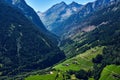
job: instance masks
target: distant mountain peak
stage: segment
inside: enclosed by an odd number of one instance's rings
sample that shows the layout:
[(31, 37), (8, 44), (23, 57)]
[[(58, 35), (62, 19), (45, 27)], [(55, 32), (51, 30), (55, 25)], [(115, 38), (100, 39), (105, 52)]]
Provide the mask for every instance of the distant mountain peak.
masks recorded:
[(54, 5), (45, 12), (49, 11), (58, 10), (59, 10), (59, 9), (67, 7), (67, 4), (63, 1), (59, 3)]
[(78, 3), (74, 1), (69, 5), (74, 5), (78, 4)]
[(53, 7), (60, 6), (67, 6), (67, 4), (63, 1), (54, 5), (53, 6)]
[(78, 3), (74, 1), (67, 6), (72, 7), (79, 7), (83, 5)]
[(67, 4), (63, 1), (55, 5), (55, 6), (59, 5), (57, 6), (67, 6)]
[(65, 5), (67, 4), (63, 1), (59, 3), (61, 4), (65, 4)]
[(68, 5), (63, 1), (54, 5), (45, 12), (41, 14), (40, 12), (37, 12), (43, 22), (45, 26), (48, 26), (45, 28), (49, 28), (47, 29), (52, 30), (54, 28), (56, 27), (51, 27), (55, 24), (54, 23), (58, 24), (57, 23), (65, 20), (71, 16), (71, 15), (76, 13), (77, 12), (78, 12), (82, 5), (79, 4), (73, 1), (72, 3)]

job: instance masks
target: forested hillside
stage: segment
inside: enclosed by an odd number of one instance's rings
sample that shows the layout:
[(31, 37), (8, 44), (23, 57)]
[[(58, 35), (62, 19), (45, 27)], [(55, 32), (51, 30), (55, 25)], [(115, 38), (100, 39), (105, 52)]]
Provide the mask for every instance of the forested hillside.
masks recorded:
[(9, 5), (6, 3), (2, 1), (0, 1), (0, 22), (0, 79), (4, 80), (3, 79), (5, 75), (5, 77), (12, 75), (16, 75), (19, 74), (23, 72), (27, 72), (38, 69), (42, 69), (51, 66), (56, 63), (65, 58), (64, 54), (57, 46), (57, 44), (53, 43), (54, 42), (49, 39), (49, 36), (47, 36), (42, 32), (40, 31), (38, 27), (33, 24), (30, 20), (25, 17), (23, 13), (19, 9)]

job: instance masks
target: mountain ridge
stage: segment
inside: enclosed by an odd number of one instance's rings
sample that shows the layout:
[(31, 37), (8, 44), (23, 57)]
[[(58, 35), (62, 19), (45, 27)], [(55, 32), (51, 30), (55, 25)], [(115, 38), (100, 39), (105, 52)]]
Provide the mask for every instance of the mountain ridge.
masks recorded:
[(59, 38), (54, 34), (47, 30), (46, 28), (37, 14), (34, 10), (34, 9), (29, 6), (25, 1), (26, 0), (2, 0), (5, 1), (7, 3), (8, 3), (13, 6), (20, 9), (23, 14), (34, 24), (39, 28), (39, 30), (47, 36), (49, 36), (49, 38), (52, 42), (53, 40), (53, 43), (57, 44), (59, 40)]
[[(15, 0), (17, 1), (13, 0), (3, 0), (6, 1), (8, 3), (17, 7), (20, 8), (27, 18), (31, 20), (32, 22), (36, 24), (36, 26), (38, 26), (41, 30), (42, 32), (42, 30), (45, 31), (46, 31), (46, 29), (39, 18), (37, 14), (36, 16), (36, 12), (33, 10), (34, 9), (27, 5), (28, 4), (24, 1), (26, 0)], [(40, 25), (41, 27), (39, 27)], [(31, 17), (30, 18), (30, 16), (31, 16)], [(41, 25), (42, 23), (42, 26)]]
[[(97, 0), (96, 1), (88, 3), (85, 5), (81, 6), (81, 8), (79, 8), (78, 12), (75, 13), (71, 15), (67, 18), (62, 21), (54, 22), (53, 21), (51, 28), (53, 29), (49, 29), (50, 31), (59, 36), (66, 34), (70, 31), (67, 30), (73, 28), (76, 28), (71, 26), (75, 26), (81, 22), (84, 18), (84, 17), (88, 16), (98, 10), (101, 9), (106, 6), (110, 5), (115, 2), (117, 1), (115, 0), (100, 0), (102, 1)], [(50, 23), (45, 23), (43, 19), (41, 18), (44, 24), (48, 24)], [(61, 19), (60, 17), (59, 20)]]
[(73, 14), (74, 14), (79, 10), (82, 5), (75, 2), (71, 2), (73, 3), (67, 5), (65, 2), (62, 2), (54, 5), (45, 12), (41, 14), (41, 13), (38, 12), (38, 14), (40, 17), (42, 21), (48, 30), (50, 30), (54, 29), (54, 25), (53, 27), (54, 23), (57, 24), (57, 23), (65, 20)]

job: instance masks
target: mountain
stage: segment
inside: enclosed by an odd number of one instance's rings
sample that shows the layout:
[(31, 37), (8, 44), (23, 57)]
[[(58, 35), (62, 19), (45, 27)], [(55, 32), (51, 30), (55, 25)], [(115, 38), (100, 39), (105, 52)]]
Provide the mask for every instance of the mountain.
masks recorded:
[(28, 6), (24, 0), (4, 0), (7, 2), (21, 9), (25, 16), (29, 19), (34, 23), (35, 23), (36, 26), (41, 26), (39, 27), (40, 29), (45, 31), (46, 30), (44, 26), (36, 13), (30, 6)]
[[(61, 45), (60, 46), (62, 50), (64, 50), (65, 53), (68, 58), (73, 57), (70, 59), (72, 60), (68, 59), (62, 63), (61, 64), (65, 63), (68, 64), (68, 68), (66, 69), (70, 68), (70, 73), (69, 71), (68, 75), (72, 75), (75, 74), (77, 78), (85, 80), (88, 80), (88, 78), (95, 80), (111, 80), (109, 79), (115, 80), (119, 79), (119, 77), (120, 73), (115, 72), (117, 73), (115, 74), (110, 71), (113, 69), (114, 69), (119, 72), (120, 68), (112, 68), (111, 66), (111, 69), (105, 70), (103, 69), (110, 65), (115, 65), (118, 67), (120, 64), (120, 54), (119, 56), (120, 50), (120, 11), (120, 0), (113, 0), (107, 7), (105, 4), (105, 6), (87, 16), (82, 20), (78, 21), (79, 22), (75, 24), (70, 26), (67, 31), (64, 40), (61, 41)], [(91, 55), (95, 54), (100, 51), (94, 52), (96, 51), (95, 47), (99, 47), (97, 46), (101, 47), (104, 46), (104, 48), (102, 52), (94, 58), (93, 58), (91, 62), (94, 64), (92, 68), (88, 70), (86, 70), (85, 66), (86, 66), (89, 65), (90, 61), (89, 60)], [(78, 62), (75, 66), (80, 65), (79, 68), (82, 70), (74, 72), (74, 68), (75, 69), (72, 64), (74, 63), (71, 60), (76, 61)], [(83, 63), (80, 61), (79, 60), (81, 59), (79, 55), (86, 52), (89, 54), (89, 52), (92, 48), (92, 52), (90, 55), (86, 55), (90, 57), (86, 57), (85, 53), (82, 57), (84, 59)], [(109, 73), (110, 76), (105, 76), (107, 77), (100, 75), (103, 73), (101, 73), (102, 71), (106, 73)], [(61, 69), (65, 69), (66, 66), (62, 66), (62, 68), (61, 68), (58, 63), (58, 67)], [(89, 62), (89, 63), (85, 65), (84, 64), (86, 60), (87, 61)], [(77, 56), (75, 55), (78, 55), (78, 59), (72, 59)], [(84, 66), (82, 69), (80, 66), (82, 66), (82, 65)], [(76, 21), (80, 19), (75, 18), (76, 20)], [(101, 79), (100, 78), (100, 77), (105, 77)], [(82, 63), (79, 64), (79, 62), (80, 62)], [(98, 0), (101, 1), (103, 0)], [(71, 29), (69, 28), (72, 27)], [(67, 63), (70, 62), (72, 63)], [(79, 67), (75, 67), (77, 68)], [(105, 75), (104, 73), (103, 75)], [(87, 74), (87, 78), (86, 76)], [(82, 71), (83, 70), (85, 71)]]
[[(108, 6), (106, 6), (85, 17), (77, 26), (80, 26), (77, 28), (72, 30), (74, 33), (74, 35), (70, 36), (66, 39), (61, 41), (61, 45), (60, 46), (62, 50), (64, 50), (65, 53), (67, 57), (66, 60), (56, 65), (50, 70), (46, 72), (41, 74), (37, 74), (37, 73), (31, 76), (31, 75), (26, 78), (25, 79), (25, 80), (29, 80), (37, 78), (42, 80), (43, 79), (48, 80), (48, 79), (52, 80), (56, 79), (67, 80), (119, 80), (120, 78), (120, 54), (120, 11), (120, 0), (117, 1), (119, 2), (113, 2)], [(49, 72), (53, 72), (53, 73), (48, 75)], [(71, 26), (74, 27), (76, 26)]]
[(28, 5), (26, 4), (25, 0), (3, 0), (6, 2), (15, 7), (20, 9), (23, 14), (32, 22), (34, 23), (32, 24), (36, 24), (34, 25), (38, 26), (39, 30), (45, 34), (45, 35), (50, 37), (48, 38), (52, 40), (50, 41), (53, 41), (55, 44), (58, 43), (59, 38), (55, 35), (53, 34), (45, 28), (44, 24), (42, 23), (39, 17), (36, 12), (35, 12), (33, 8), (32, 8)]
[[(63, 52), (57, 47), (57, 44), (53, 43), (53, 41), (48, 37), (50, 36), (46, 36), (45, 32), (43, 33), (32, 21), (27, 18), (26, 17), (21, 10), (15, 7), (10, 5), (3, 1), (0, 1), (0, 39), (0, 79), (3, 80), (5, 79), (1, 79), (3, 75), (3, 77), (13, 75), (19, 74), (23, 72), (28, 72), (33, 70), (42, 69), (51, 66), (56, 63), (65, 58), (65, 56)], [(41, 22), (41, 26), (42, 28), (42, 24)]]
[[(114, 4), (114, 5), (120, 3), (116, 1), (116, 2), (113, 3), (112, 1), (112, 4), (103, 8), (85, 17), (83, 17), (85, 18), (78, 23), (73, 25), (68, 26), (70, 27), (66, 29), (67, 32), (62, 34), (65, 34), (61, 36), (63, 37), (60, 38), (62, 38), (61, 45), (63, 48), (64, 49), (65, 49), (66, 56), (70, 57), (75, 55), (75, 54), (83, 52), (85, 50), (90, 48), (88, 44), (95, 40), (97, 42), (93, 43), (95, 44), (99, 43), (94, 39), (97, 39), (99, 36), (97, 30), (99, 26), (105, 25), (109, 24), (109, 26), (113, 24), (111, 23), (114, 23), (115, 19), (117, 19), (119, 13), (115, 14), (119, 8), (117, 7), (113, 7), (110, 12), (108, 7)], [(94, 33), (94, 37), (92, 34), (91, 37), (90, 36), (89, 40), (87, 40), (89, 36), (87, 35), (91, 34), (89, 33), (93, 31), (96, 30), (96, 33)], [(107, 30), (111, 30), (115, 28), (107, 29), (106, 27), (106, 31)], [(106, 42), (109, 42), (109, 37), (107, 40)], [(110, 37), (109, 35), (106, 35), (106, 38), (109, 36)], [(104, 36), (100, 37), (103, 39), (102, 37), (104, 37), (105, 38)], [(112, 16), (114, 13), (114, 17)], [(106, 33), (108, 31), (104, 32)], [(117, 24), (119, 25), (118, 22)], [(104, 34), (103, 32), (102, 35)], [(112, 12), (113, 10), (113, 14)], [(112, 27), (114, 27), (113, 25)], [(100, 42), (102, 42), (101, 40)], [(67, 48), (69, 47), (69, 49)], [(100, 11), (101, 10), (101, 13)], [(103, 11), (104, 10), (106, 11)], [(107, 15), (104, 15), (105, 14)], [(69, 46), (68, 45), (69, 43)]]
[(82, 5), (79, 4), (75, 2), (72, 2), (72, 3), (68, 5), (64, 2), (60, 2), (62, 3), (59, 3), (53, 6), (45, 12), (43, 13), (42, 13), (39, 11), (37, 12), (41, 19), (43, 23), (44, 23), (48, 30), (53, 30), (53, 29), (57, 27), (53, 25), (58, 25), (58, 23), (63, 21), (70, 17), (71, 15), (76, 13), (77, 12), (78, 12)]
[[(110, 5), (111, 4), (115, 1), (117, 0), (96, 0), (95, 2), (91, 2), (85, 5), (83, 5), (77, 13), (72, 15), (67, 19), (63, 21), (56, 23), (58, 24), (54, 23), (53, 23), (52, 27), (55, 28), (51, 30), (52, 32), (59, 36), (61, 35), (65, 35), (69, 33), (67, 32), (69, 32), (71, 28), (75, 28), (76, 25), (78, 24), (83, 20), (84, 20), (85, 17), (88, 16), (93, 13), (97, 11), (98, 10), (99, 10), (105, 7), (106, 6)], [(73, 27), (71, 26), (75, 26)]]
[[(84, 23), (84, 19), (85, 20), (96, 12), (104, 8), (112, 5), (113, 4), (117, 3), (119, 0), (118, 1), (116, 0), (100, 0), (102, 1), (97, 0), (97, 1), (90, 3), (86, 4), (77, 14), (73, 15), (63, 23), (61, 24), (64, 24), (60, 26), (65, 26), (61, 28), (64, 28), (63, 31), (59, 32), (64, 35), (61, 37), (67, 38), (73, 36), (75, 36), (73, 35), (77, 33), (78, 32), (82, 32), (80, 31), (84, 32), (88, 32), (95, 29), (95, 25), (87, 25), (86, 27), (86, 23), (87, 23), (92, 20), (90, 20), (90, 19)], [(103, 22), (102, 24), (107, 24)], [(75, 20), (72, 20), (73, 19)]]

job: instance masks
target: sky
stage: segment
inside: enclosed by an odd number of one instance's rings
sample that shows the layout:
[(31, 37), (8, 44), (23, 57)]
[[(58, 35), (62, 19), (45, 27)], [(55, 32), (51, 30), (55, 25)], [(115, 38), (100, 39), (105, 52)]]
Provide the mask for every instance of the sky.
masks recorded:
[(35, 11), (39, 11), (44, 12), (54, 5), (63, 1), (68, 4), (69, 4), (74, 1), (80, 4), (87, 4), (85, 3), (96, 1), (94, 0), (25, 0), (29, 6), (30, 5)]

